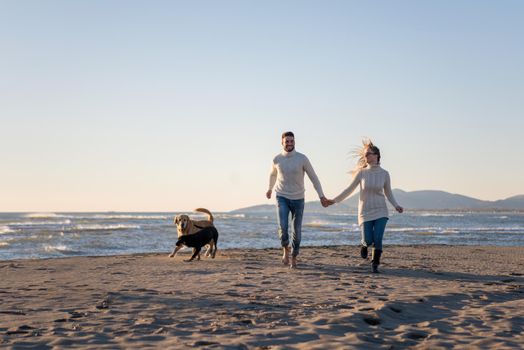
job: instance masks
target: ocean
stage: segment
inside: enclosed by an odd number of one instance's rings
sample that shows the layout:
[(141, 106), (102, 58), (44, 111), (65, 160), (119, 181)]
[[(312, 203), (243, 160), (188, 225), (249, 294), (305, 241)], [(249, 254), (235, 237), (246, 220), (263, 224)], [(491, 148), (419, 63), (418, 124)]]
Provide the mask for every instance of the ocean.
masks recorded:
[[(173, 223), (174, 213), (103, 212), (99, 213), (0, 213), (0, 260), (57, 258), (75, 256), (97, 256), (155, 252), (168, 254), (173, 248), (176, 241), (176, 229)], [(384, 238), (384, 245), (418, 245), (423, 244), (524, 246), (524, 212), (474, 212), (409, 211), (402, 214), (391, 214)], [(220, 234), (218, 245), (219, 249), (238, 248), (278, 248), (279, 244), (275, 212), (263, 213), (214, 213), (215, 224)], [(360, 229), (357, 223), (356, 214), (335, 214), (306, 212), (304, 216), (301, 246), (357, 245), (360, 240)], [(187, 212), (192, 218), (201, 219), (206, 217), (198, 213)]]

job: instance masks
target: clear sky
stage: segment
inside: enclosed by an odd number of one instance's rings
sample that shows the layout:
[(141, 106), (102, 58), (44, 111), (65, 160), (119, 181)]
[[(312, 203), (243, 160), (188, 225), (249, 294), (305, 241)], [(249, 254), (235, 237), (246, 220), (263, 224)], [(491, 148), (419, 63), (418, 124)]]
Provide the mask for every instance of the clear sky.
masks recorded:
[[(408, 191), (436, 189), (492, 201), (524, 193), (524, 1), (441, 0), (427, 1), (238, 0), (136, 1), (86, 0), (82, 1), (0, 0), (0, 211), (180, 211), (202, 206), (219, 212), (274, 201), (265, 199), (271, 160), (281, 149), (280, 134), (287, 130), (295, 131), (297, 150), (309, 156), (328, 197), (334, 197), (348, 185), (354, 161), (348, 154), (367, 135), (382, 149), (382, 164), (391, 174), (393, 187)], [(308, 179), (306, 200), (318, 198)]]

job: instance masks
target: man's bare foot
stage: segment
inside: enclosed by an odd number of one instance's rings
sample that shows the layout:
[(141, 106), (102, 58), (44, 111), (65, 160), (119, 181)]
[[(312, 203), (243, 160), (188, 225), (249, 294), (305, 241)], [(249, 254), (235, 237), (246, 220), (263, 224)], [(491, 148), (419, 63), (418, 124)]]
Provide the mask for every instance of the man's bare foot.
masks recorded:
[(295, 256), (294, 255), (291, 259), (290, 268), (294, 268), (293, 269), (297, 267), (297, 257)]
[(282, 263), (285, 265), (289, 265), (289, 260), (290, 248), (288, 247), (283, 247), (283, 252)]

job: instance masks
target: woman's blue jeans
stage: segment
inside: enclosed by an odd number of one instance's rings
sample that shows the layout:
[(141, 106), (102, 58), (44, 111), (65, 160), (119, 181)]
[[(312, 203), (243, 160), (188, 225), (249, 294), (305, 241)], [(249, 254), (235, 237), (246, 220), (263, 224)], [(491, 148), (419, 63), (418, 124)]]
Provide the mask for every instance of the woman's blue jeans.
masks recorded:
[[(290, 223), (293, 229), (292, 232), (292, 256), (298, 256), (300, 248), (301, 236), (301, 230), (304, 207), (304, 199), (293, 200), (285, 198), (286, 197), (277, 196), (277, 215), (279, 230), (278, 232), (282, 247), (287, 247), (289, 244), (289, 239), (288, 228)], [(291, 223), (289, 219), (291, 213)]]
[(369, 247), (373, 245), (375, 249), (382, 250), (382, 242), (385, 229), (388, 219), (387, 217), (383, 217), (378, 219), (364, 222), (361, 227), (362, 229), (362, 245)]

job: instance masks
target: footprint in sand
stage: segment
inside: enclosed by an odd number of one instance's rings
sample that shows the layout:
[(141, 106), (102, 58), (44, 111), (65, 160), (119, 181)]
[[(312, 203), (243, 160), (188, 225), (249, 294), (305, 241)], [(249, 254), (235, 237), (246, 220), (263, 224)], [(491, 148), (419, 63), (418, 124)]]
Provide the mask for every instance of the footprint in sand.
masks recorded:
[(27, 325), (23, 325), (16, 328), (8, 329), (6, 333), (7, 335), (26, 334), (31, 332), (36, 329), (35, 328)]
[(72, 319), (76, 319), (86, 317), (88, 316), (88, 314), (87, 312), (83, 312), (71, 311), (68, 313), (72, 316), (69, 317)]
[(402, 311), (403, 310), (399, 308), (394, 306), (390, 306), (389, 309), (396, 313), (401, 313)]
[(364, 308), (360, 308), (359, 311), (371, 311), (375, 310), (374, 308), (370, 307), (366, 307)]
[(348, 310), (356, 308), (355, 307), (351, 305), (341, 304), (336, 307), (339, 309), (344, 309)]
[(20, 310), (0, 310), (0, 314), (18, 315), (26, 315), (26, 313)]
[(220, 343), (207, 341), (197, 341), (192, 344), (192, 347), (196, 347), (211, 346), (216, 345), (216, 346), (220, 345)]
[(372, 316), (366, 316), (362, 319), (368, 324), (374, 326), (381, 324), (381, 320), (379, 318)]
[(407, 338), (413, 340), (420, 340), (424, 339), (428, 337), (428, 334), (424, 332), (420, 331), (412, 331), (403, 335), (404, 338)]
[(370, 301), (366, 299), (361, 299), (357, 301), (360, 303), (370, 303)]

